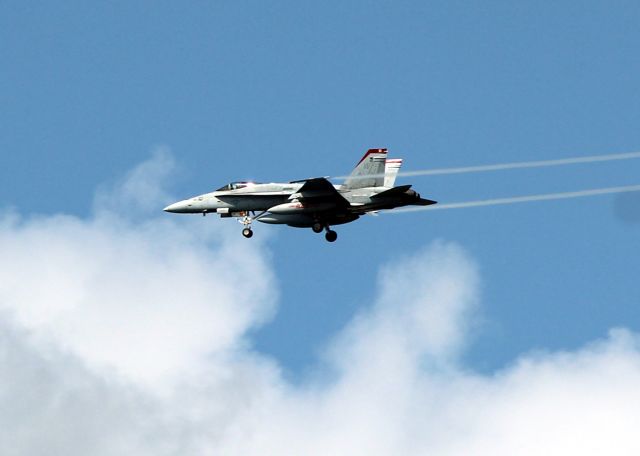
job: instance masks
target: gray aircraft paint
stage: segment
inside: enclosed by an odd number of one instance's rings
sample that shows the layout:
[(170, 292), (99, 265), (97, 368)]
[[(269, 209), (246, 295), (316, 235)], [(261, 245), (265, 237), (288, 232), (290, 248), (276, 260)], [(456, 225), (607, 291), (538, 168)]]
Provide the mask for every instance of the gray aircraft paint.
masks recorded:
[[(343, 185), (333, 185), (324, 177), (281, 183), (233, 182), (213, 192), (195, 196), (169, 205), (163, 210), (174, 213), (203, 214), (216, 213), (223, 217), (238, 217), (245, 227), (242, 233), (247, 237), (252, 237), (251, 222), (258, 221), (269, 224), (285, 224), (289, 226), (303, 228), (312, 228), (317, 232), (327, 230), (326, 239), (333, 242), (337, 236), (329, 226), (353, 222), (366, 213), (412, 205), (422, 206), (435, 204), (435, 201), (423, 199), (408, 185), (393, 187), (397, 175), (402, 162), (400, 159), (386, 160), (387, 149), (370, 149), (357, 164), (351, 175)], [(369, 180), (366, 175), (373, 175)]]

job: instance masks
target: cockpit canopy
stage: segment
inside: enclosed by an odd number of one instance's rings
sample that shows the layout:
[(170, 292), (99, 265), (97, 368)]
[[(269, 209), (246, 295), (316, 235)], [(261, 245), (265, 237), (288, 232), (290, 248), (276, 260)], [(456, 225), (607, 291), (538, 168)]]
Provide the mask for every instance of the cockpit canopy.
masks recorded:
[(241, 189), (254, 184), (253, 182), (232, 182), (216, 190), (217, 191), (225, 191)]

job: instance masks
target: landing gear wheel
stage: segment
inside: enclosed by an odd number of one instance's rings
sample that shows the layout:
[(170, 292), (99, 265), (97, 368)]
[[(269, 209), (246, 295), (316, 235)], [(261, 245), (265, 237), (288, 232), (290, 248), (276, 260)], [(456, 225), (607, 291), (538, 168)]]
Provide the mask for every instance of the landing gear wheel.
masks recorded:
[(337, 237), (337, 233), (335, 231), (329, 230), (328, 230), (325, 235), (325, 237), (328, 242), (332, 242), (336, 241)]
[(314, 233), (320, 233), (323, 231), (324, 227), (320, 222), (316, 222), (312, 225), (312, 229)]
[(246, 238), (250, 238), (253, 236), (253, 232), (250, 228), (246, 228), (242, 230), (242, 235)]

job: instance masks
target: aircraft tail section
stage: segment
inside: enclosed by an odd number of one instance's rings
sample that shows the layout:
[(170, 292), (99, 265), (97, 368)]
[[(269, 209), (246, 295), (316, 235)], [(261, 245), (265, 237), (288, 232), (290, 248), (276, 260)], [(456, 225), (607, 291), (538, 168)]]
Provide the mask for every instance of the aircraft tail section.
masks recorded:
[(356, 166), (343, 185), (343, 188), (352, 189), (383, 186), (385, 177), (385, 169), (387, 149), (369, 149)]
[(384, 187), (393, 188), (394, 184), (399, 171), (402, 165), (402, 159), (387, 159), (385, 164)]

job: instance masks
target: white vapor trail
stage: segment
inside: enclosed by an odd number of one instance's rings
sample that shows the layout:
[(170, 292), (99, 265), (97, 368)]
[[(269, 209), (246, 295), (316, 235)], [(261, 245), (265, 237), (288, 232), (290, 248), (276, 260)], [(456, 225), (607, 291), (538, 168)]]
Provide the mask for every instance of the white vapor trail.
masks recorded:
[[(587, 156), (559, 159), (536, 161), (506, 163), (498, 164), (445, 168), (401, 172), (397, 175), (407, 177), (414, 176), (442, 175), (472, 173), (515, 169), (534, 168), (560, 166), (574, 164), (579, 164), (640, 158), (640, 151), (638, 152), (631, 152), (614, 154)], [(384, 173), (379, 175), (374, 175), (356, 176), (355, 178), (383, 177)], [(335, 179), (345, 179), (350, 176), (340, 176)]]
[(629, 152), (616, 154), (576, 157), (570, 158), (549, 160), (522, 162), (509, 163), (463, 167), (426, 170), (410, 171), (401, 173), (402, 176), (407, 176), (441, 175), (448, 174), (455, 174), (492, 171), (514, 169), (548, 167), (575, 164), (599, 162), (640, 158), (640, 152)]
[(522, 196), (483, 200), (441, 204), (423, 207), (414, 207), (399, 209), (391, 211), (393, 213), (432, 210), (453, 209), (499, 205), (529, 202), (566, 199), (592, 196), (640, 191), (640, 185), (631, 185), (629, 186), (623, 186), (602, 188), (578, 191)]

